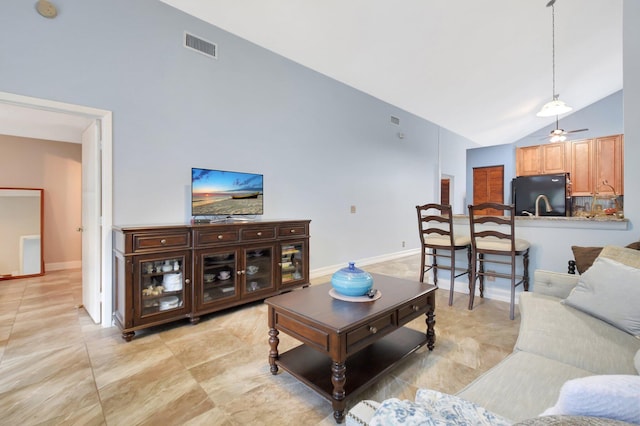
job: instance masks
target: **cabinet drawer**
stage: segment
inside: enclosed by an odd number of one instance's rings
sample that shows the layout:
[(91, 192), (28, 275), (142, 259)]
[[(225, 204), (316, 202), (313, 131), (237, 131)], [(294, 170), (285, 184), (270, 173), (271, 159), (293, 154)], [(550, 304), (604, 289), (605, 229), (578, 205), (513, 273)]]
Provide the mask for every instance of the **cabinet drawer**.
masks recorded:
[(294, 225), (287, 226), (287, 225), (279, 227), (279, 231), (278, 235), (281, 237), (292, 236), (297, 236), (306, 235), (307, 231), (306, 230), (306, 226), (302, 224), (298, 224)]
[(383, 335), (395, 330), (395, 317), (394, 313), (390, 313), (373, 320), (366, 324), (352, 331), (347, 333), (346, 337), (347, 349), (348, 354), (359, 350), (363, 347), (379, 339)]
[(185, 232), (174, 233), (150, 234), (146, 233), (142, 234), (133, 234), (133, 251), (136, 252), (144, 251), (148, 250), (184, 248), (190, 248), (190, 234), (188, 230), (183, 231)]
[(215, 230), (203, 231), (199, 230), (195, 231), (195, 246), (198, 247), (203, 245), (207, 245), (225, 243), (235, 242), (239, 241), (239, 231), (236, 229), (227, 229), (223, 230)]
[(243, 229), (241, 232), (241, 236), (242, 240), (259, 240), (274, 239), (276, 235), (275, 228), (255, 228), (253, 229)]
[(403, 306), (398, 309), (398, 325), (401, 326), (412, 320), (425, 312), (429, 305), (429, 298), (427, 294), (419, 299), (415, 300), (410, 303)]

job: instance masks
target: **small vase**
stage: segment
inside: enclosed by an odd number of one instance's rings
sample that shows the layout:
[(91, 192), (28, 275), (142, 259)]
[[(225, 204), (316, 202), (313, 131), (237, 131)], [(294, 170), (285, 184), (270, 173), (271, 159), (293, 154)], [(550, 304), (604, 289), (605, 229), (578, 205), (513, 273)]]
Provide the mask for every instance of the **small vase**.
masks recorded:
[(355, 262), (349, 262), (348, 266), (337, 271), (332, 275), (331, 283), (335, 291), (343, 295), (350, 296), (363, 296), (372, 288), (373, 282), (372, 276), (367, 272), (355, 267)]

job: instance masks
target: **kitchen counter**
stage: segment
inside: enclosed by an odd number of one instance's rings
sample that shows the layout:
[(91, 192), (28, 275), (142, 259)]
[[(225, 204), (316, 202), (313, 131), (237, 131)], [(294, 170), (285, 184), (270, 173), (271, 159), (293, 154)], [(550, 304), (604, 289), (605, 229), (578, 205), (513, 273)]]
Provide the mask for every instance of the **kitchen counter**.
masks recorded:
[[(515, 223), (517, 227), (533, 227), (556, 228), (591, 229), (618, 230), (628, 230), (629, 219), (624, 218), (621, 219), (614, 216), (598, 216), (589, 218), (585, 217), (544, 216), (515, 216)], [(466, 215), (454, 215), (454, 224), (469, 224), (469, 217)]]

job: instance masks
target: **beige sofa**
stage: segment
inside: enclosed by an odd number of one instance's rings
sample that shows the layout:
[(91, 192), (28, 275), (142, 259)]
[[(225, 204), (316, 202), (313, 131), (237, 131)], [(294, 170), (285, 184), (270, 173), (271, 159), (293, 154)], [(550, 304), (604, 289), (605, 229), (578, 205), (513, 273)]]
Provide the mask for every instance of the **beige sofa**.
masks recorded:
[[(513, 352), (493, 368), (468, 385), (456, 395), (504, 418), (509, 422), (517, 422), (536, 417), (558, 403), (563, 385), (569, 380), (589, 377), (599, 381), (613, 379), (618, 375), (638, 375), (640, 367), (640, 339), (633, 335), (640, 333), (625, 331), (599, 318), (606, 318), (611, 311), (615, 322), (619, 313), (624, 321), (630, 309), (640, 313), (639, 291), (624, 298), (624, 302), (617, 301), (605, 292), (587, 296), (587, 301), (580, 301), (582, 285), (576, 288), (579, 279), (588, 284), (589, 278), (598, 278), (598, 273), (621, 282), (629, 277), (635, 281), (640, 275), (640, 251), (634, 256), (630, 249), (609, 246), (604, 249), (598, 258), (606, 258), (598, 263), (598, 271), (580, 276), (539, 270), (534, 273), (533, 291), (521, 293), (520, 300), (521, 323), (519, 335)], [(347, 424), (365, 424), (375, 418), (374, 410), (380, 405), (375, 402), (360, 402), (347, 414)], [(606, 269), (621, 262), (622, 278), (614, 276)], [(594, 299), (597, 312), (586, 313)], [(600, 395), (596, 404), (610, 404)], [(640, 390), (637, 395), (637, 401), (640, 408)], [(394, 424), (393, 419), (387, 419), (386, 424)], [(579, 305), (580, 310), (568, 304)], [(634, 283), (640, 288), (640, 280)], [(631, 306), (623, 306), (627, 301)]]

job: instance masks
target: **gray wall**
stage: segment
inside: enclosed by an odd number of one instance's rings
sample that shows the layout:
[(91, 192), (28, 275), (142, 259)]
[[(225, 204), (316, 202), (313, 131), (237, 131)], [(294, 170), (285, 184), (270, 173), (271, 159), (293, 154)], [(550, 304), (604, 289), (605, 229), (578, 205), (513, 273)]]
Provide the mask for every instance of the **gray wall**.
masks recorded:
[[(113, 219), (117, 225), (183, 223), (190, 219), (190, 168), (197, 167), (264, 173), (265, 183), (265, 218), (311, 218), (311, 269), (418, 248), (414, 205), (437, 199), (439, 127), (294, 63), (154, 0), (114, 1), (58, 0), (59, 16), (51, 21), (38, 16), (31, 2), (5, 0), (0, 18), (0, 91), (82, 105), (113, 111)], [(219, 44), (219, 60), (213, 60), (181, 47), (184, 30)], [(461, 159), (471, 142), (447, 132), (446, 156)], [(397, 137), (398, 127), (390, 123), (390, 115), (400, 118), (404, 138)], [(463, 198), (464, 187), (459, 185), (457, 199)], [(356, 205), (357, 214), (349, 214), (350, 205)], [(463, 174), (465, 170), (456, 166), (453, 172)]]
[(623, 50), (624, 60), (623, 67), (624, 101), (623, 105), (625, 137), (625, 168), (624, 172), (625, 184), (625, 215), (632, 221), (631, 232), (636, 240), (640, 240), (640, 232), (638, 225), (640, 218), (640, 169), (636, 164), (640, 158), (640, 102), (640, 24), (640, 2), (632, 0), (624, 0), (623, 19), (623, 37), (624, 43)]

